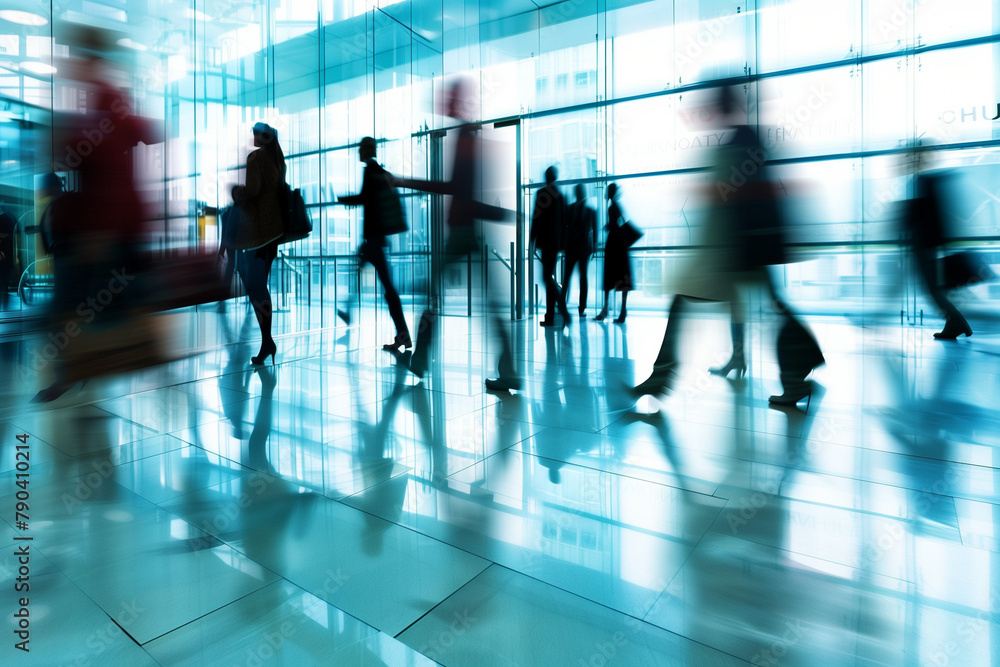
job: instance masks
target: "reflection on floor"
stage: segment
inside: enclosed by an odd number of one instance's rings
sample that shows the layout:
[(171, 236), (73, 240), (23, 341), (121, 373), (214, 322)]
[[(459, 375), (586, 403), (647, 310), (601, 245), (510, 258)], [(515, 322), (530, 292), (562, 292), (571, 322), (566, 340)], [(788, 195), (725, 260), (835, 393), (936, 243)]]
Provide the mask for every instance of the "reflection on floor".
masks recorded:
[[(837, 318), (811, 321), (828, 359), (809, 407), (770, 409), (766, 397), (780, 390), (768, 323), (750, 328), (750, 378), (724, 380), (705, 371), (728, 357), (727, 322), (709, 308), (689, 324), (680, 375), (672, 395), (627, 407), (620, 388), (648, 371), (664, 326), (661, 316), (631, 317), (625, 325), (577, 320), (566, 329), (541, 329), (531, 320), (512, 327), (525, 390), (510, 395), (485, 392), (482, 379), (495, 367), (495, 345), (486, 318), (444, 317), (431, 371), (420, 381), (378, 344), (391, 338), (385, 313), (364, 310), (354, 325), (279, 335), (278, 364), (251, 370), (246, 365), (258, 342), (237, 340), (249, 314), (239, 303), (222, 315), (213, 310), (173, 315), (190, 356), (138, 374), (89, 382), (46, 406), (28, 404), (46, 375), (45, 339), (37, 335), (2, 342), (0, 443), (0, 575), (5, 623), (2, 664), (365, 665), (984, 665), (1000, 662), (1000, 415), (1000, 337), (987, 332), (952, 344), (931, 340), (931, 329), (894, 326), (865, 327)], [(31, 592), (14, 593), (27, 568)], [(30, 654), (14, 648), (30, 636)]]

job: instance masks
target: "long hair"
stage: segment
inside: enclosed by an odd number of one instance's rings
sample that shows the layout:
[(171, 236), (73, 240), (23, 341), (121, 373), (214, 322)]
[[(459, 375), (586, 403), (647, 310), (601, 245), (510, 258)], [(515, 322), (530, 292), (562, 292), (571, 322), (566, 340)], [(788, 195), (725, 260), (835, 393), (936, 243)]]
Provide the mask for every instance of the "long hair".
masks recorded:
[(253, 133), (260, 138), (261, 147), (268, 152), (279, 169), (282, 179), (286, 177), (286, 165), (283, 152), (279, 143), (277, 130), (271, 126), (261, 122), (259, 122), (253, 126)]

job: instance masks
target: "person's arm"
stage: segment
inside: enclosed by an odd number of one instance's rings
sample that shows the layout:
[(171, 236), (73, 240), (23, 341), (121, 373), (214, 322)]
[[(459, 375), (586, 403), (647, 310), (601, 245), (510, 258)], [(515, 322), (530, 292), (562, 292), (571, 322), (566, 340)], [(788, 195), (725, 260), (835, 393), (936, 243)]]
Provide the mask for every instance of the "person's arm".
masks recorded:
[(371, 189), (371, 168), (366, 164), (363, 175), (361, 191), (357, 194), (353, 195), (348, 195), (337, 198), (337, 203), (349, 206), (363, 205)]
[(410, 189), (434, 194), (447, 195), (451, 195), (455, 194), (455, 189), (452, 181), (433, 181), (418, 179), (393, 177), (392, 184), (397, 187)]

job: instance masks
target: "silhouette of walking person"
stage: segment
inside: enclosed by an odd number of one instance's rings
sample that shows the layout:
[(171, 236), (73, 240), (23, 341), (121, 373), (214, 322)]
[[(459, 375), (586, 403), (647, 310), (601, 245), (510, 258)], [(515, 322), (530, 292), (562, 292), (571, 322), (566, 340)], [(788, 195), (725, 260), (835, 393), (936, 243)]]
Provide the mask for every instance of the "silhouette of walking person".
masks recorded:
[(558, 173), (554, 166), (549, 166), (545, 172), (546, 185), (537, 191), (532, 217), (531, 227), (529, 233), (529, 242), (540, 251), (543, 277), (546, 288), (546, 311), (540, 326), (553, 326), (555, 322), (555, 312), (557, 304), (565, 326), (570, 323), (570, 316), (561, 291), (555, 279), (555, 273), (559, 252), (562, 248), (562, 237), (565, 207), (565, 201), (556, 184)]
[(938, 254), (951, 234), (946, 221), (948, 216), (951, 173), (928, 168), (929, 156), (915, 146), (911, 151), (913, 173), (913, 196), (906, 206), (903, 218), (904, 231), (908, 236), (916, 270), (929, 295), (946, 318), (943, 330), (932, 334), (936, 340), (956, 340), (959, 335), (971, 336), (973, 332), (967, 321), (948, 296), (948, 287), (938, 276)]
[(359, 259), (358, 271), (359, 277), (365, 261), (374, 268), (383, 286), (385, 300), (396, 330), (394, 342), (384, 344), (382, 348), (388, 351), (411, 348), (412, 344), (399, 295), (392, 280), (385, 252), (387, 244), (382, 218), (381, 203), (386, 190), (391, 187), (392, 178), (376, 160), (376, 139), (364, 136), (359, 145), (359, 158), (365, 165), (361, 191), (357, 194), (337, 198), (339, 203), (350, 206), (363, 205), (363, 241), (358, 251)]
[(627, 312), (627, 296), (633, 285), (629, 245), (622, 230), (625, 221), (618, 203), (618, 189), (616, 183), (610, 183), (607, 188), (608, 210), (607, 235), (605, 243), (604, 269), (603, 274), (604, 305), (600, 313), (594, 319), (602, 322), (607, 316), (608, 312), (610, 292), (614, 290), (620, 291), (622, 296), (621, 310), (614, 323), (624, 323)]
[(250, 360), (251, 365), (263, 365), (270, 355), (273, 365), (277, 349), (272, 334), (272, 299), (267, 285), (272, 264), (277, 255), (277, 247), (284, 233), (280, 200), (280, 189), (285, 182), (286, 164), (276, 130), (266, 123), (258, 122), (253, 127), (253, 144), (256, 148), (248, 155), (246, 169), (246, 185), (233, 187), (234, 200), (246, 214), (235, 235), (236, 239), (232, 247), (242, 250), (240, 265), (240, 275), (258, 322), (262, 340), (259, 353)]
[[(480, 220), (504, 221), (510, 213), (504, 209), (482, 203), (480, 193), (480, 167), (481, 155), (479, 127), (474, 121), (477, 105), (470, 82), (460, 79), (449, 87), (446, 100), (445, 114), (461, 122), (455, 146), (452, 174), (450, 181), (434, 181), (415, 179), (395, 178), (396, 186), (452, 197), (447, 217), (448, 235), (442, 252), (437, 276), (432, 277), (431, 284), (430, 306), (421, 316), (416, 344), (410, 360), (410, 369), (421, 378), (427, 370), (431, 344), (435, 337), (434, 328), (441, 297), (437, 290), (438, 277), (446, 272), (448, 268), (473, 253), (482, 252), (482, 243), (475, 224)], [(498, 362), (498, 377), (485, 379), (487, 389), (501, 391), (521, 388), (522, 381), (514, 366), (509, 334), (506, 326), (499, 316), (494, 316), (495, 331), (500, 340), (501, 352)]]
[(677, 347), (681, 327), (691, 303), (701, 301), (720, 301), (730, 303), (733, 352), (728, 364), (709, 371), (723, 376), (735, 370), (738, 376), (745, 373), (744, 341), (746, 310), (740, 299), (739, 287), (751, 284), (764, 285), (771, 296), (775, 307), (786, 319), (777, 338), (777, 353), (784, 393), (769, 397), (772, 405), (791, 405), (811, 395), (812, 387), (805, 377), (825, 360), (814, 338), (778, 293), (768, 266), (784, 263), (783, 225), (776, 195), (766, 163), (767, 156), (756, 132), (746, 124), (731, 87), (720, 89), (716, 105), (723, 118), (737, 120), (729, 129), (732, 139), (717, 151), (710, 197), (710, 206), (700, 250), (683, 275), (680, 290), (671, 303), (666, 329), (650, 377), (631, 390), (634, 397), (668, 392), (671, 387), (679, 362)]
[(578, 313), (583, 318), (586, 308), (588, 293), (588, 263), (595, 246), (597, 237), (596, 211), (587, 205), (586, 190), (583, 184), (579, 183), (574, 186), (576, 201), (567, 207), (564, 237), (565, 257), (562, 293), (563, 304), (567, 302), (569, 283), (574, 267), (579, 266), (579, 300)]

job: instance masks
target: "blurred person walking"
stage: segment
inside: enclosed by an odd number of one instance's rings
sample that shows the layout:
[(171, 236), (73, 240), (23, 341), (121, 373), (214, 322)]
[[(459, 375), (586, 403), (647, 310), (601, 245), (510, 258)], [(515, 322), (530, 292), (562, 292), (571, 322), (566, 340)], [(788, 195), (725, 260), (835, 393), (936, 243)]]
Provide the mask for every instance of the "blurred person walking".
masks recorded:
[(285, 181), (286, 165), (276, 129), (266, 123), (258, 122), (252, 127), (254, 151), (248, 154), (246, 168), (246, 184), (233, 187), (234, 202), (245, 213), (235, 233), (231, 248), (240, 250), (239, 271), (242, 282), (254, 310), (261, 334), (261, 345), (257, 355), (251, 358), (250, 365), (264, 365), (270, 355), (273, 365), (277, 349), (272, 334), (272, 302), (268, 284), (271, 267), (277, 253), (277, 247), (284, 233), (281, 194)]
[(54, 166), (57, 171), (76, 171), (77, 192), (57, 197), (58, 211), (54, 211), (47, 231), (66, 271), (57, 272), (56, 323), (61, 328), (48, 334), (51, 340), (59, 339), (59, 355), (53, 362), (55, 381), (35, 396), (37, 403), (55, 400), (76, 382), (98, 374), (146, 363), (156, 357), (151, 348), (150, 327), (138, 322), (138, 313), (143, 310), (145, 295), (135, 278), (150, 262), (145, 250), (148, 214), (139, 189), (132, 149), (141, 143), (152, 144), (163, 141), (162, 124), (136, 115), (134, 101), (127, 91), (114, 85), (115, 77), (108, 56), (117, 48), (110, 33), (97, 27), (78, 25), (65, 29), (71, 57), (60, 64), (60, 71), (67, 74), (66, 86), (81, 100), (79, 111), (59, 114), (54, 118)]
[(583, 318), (586, 308), (588, 293), (588, 264), (597, 240), (596, 210), (588, 207), (585, 186), (579, 182), (575, 187), (576, 201), (567, 207), (564, 238), (565, 258), (562, 293), (563, 303), (566, 305), (570, 279), (575, 266), (579, 266), (579, 300), (578, 313)]
[[(435, 336), (435, 323), (441, 300), (437, 285), (440, 278), (451, 267), (471, 254), (482, 252), (482, 239), (476, 227), (479, 220), (503, 221), (509, 217), (509, 211), (482, 203), (480, 175), (482, 157), (480, 127), (474, 121), (479, 106), (471, 82), (460, 79), (448, 87), (443, 114), (460, 121), (455, 147), (451, 179), (447, 181), (395, 178), (396, 186), (452, 197), (447, 216), (448, 235), (435, 274), (431, 279), (430, 304), (421, 316), (416, 344), (409, 363), (411, 371), (422, 378), (428, 367), (430, 349)], [(496, 314), (493, 319), (501, 350), (498, 362), (498, 377), (485, 379), (487, 389), (499, 391), (521, 388), (522, 380), (515, 368), (507, 325)]]
[(775, 308), (785, 318), (777, 339), (777, 354), (784, 393), (768, 398), (772, 405), (792, 405), (811, 395), (812, 384), (805, 379), (814, 368), (825, 362), (815, 339), (778, 293), (769, 266), (785, 263), (784, 228), (776, 190), (766, 163), (767, 155), (756, 132), (746, 124), (745, 110), (740, 107), (734, 90), (730, 86), (720, 89), (715, 105), (722, 119), (734, 121), (728, 129), (733, 138), (718, 149), (709, 194), (710, 206), (698, 252), (682, 275), (677, 292), (669, 309), (667, 326), (650, 377), (631, 390), (633, 397), (669, 392), (679, 364), (677, 347), (682, 324), (692, 302), (729, 302), (731, 315), (732, 356), (725, 365), (710, 369), (712, 374), (727, 375), (734, 371), (738, 378), (746, 373), (745, 338), (746, 308), (740, 292), (745, 287), (765, 287)]
[[(555, 279), (555, 273), (559, 253), (562, 248), (562, 237), (565, 213), (565, 200), (556, 184), (558, 173), (556, 167), (550, 165), (545, 172), (545, 186), (537, 191), (529, 234), (529, 244), (540, 251), (543, 277), (546, 288), (546, 311), (540, 325), (548, 327), (555, 325), (555, 312), (557, 305), (565, 327), (571, 320), (563, 295)], [(530, 251), (529, 256), (535, 255)]]
[[(939, 255), (952, 235), (948, 222), (954, 203), (951, 198), (953, 186), (951, 172), (930, 169), (930, 157), (925, 150), (915, 146), (910, 149), (910, 164), (913, 174), (913, 197), (906, 203), (903, 218), (903, 231), (909, 243), (917, 273), (932, 300), (946, 318), (943, 330), (932, 335), (939, 340), (956, 340), (960, 335), (971, 336), (973, 332), (968, 322), (949, 297), (948, 291), (964, 283), (970, 284), (986, 277), (976, 275), (972, 267), (967, 264), (967, 254), (957, 254), (952, 257), (939, 259)], [(955, 280), (944, 273), (951, 267), (945, 266), (939, 277), (939, 266), (948, 261), (966, 264), (957, 268), (962, 275)]]
[[(383, 221), (382, 202), (384, 197), (396, 195), (387, 191), (392, 188), (392, 177), (376, 160), (376, 140), (371, 137), (363, 137), (359, 145), (359, 158), (365, 165), (361, 191), (357, 194), (337, 198), (338, 203), (350, 206), (363, 206), (363, 241), (358, 250), (358, 284), (360, 284), (360, 272), (366, 262), (374, 268), (383, 286), (385, 300), (396, 330), (393, 342), (384, 344), (382, 349), (397, 352), (399, 348), (410, 349), (412, 344), (399, 295), (393, 283), (385, 251), (387, 243)], [(346, 322), (350, 321), (349, 310), (337, 311)]]
[(632, 270), (630, 256), (630, 248), (636, 239), (629, 237), (625, 226), (627, 222), (618, 203), (618, 188), (615, 182), (607, 185), (608, 219), (605, 228), (607, 232), (604, 251), (603, 287), (604, 293), (604, 302), (602, 310), (594, 319), (601, 322), (607, 317), (611, 290), (617, 290), (621, 292), (622, 301), (619, 315), (613, 322), (624, 323), (627, 313), (627, 302), (628, 292), (633, 288)]

